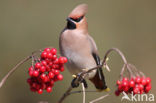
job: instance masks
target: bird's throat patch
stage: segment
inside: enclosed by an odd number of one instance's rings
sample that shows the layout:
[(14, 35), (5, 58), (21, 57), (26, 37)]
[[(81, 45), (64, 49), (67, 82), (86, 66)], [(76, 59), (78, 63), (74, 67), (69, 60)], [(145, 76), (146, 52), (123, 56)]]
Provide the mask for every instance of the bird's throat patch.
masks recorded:
[(76, 24), (74, 22), (68, 21), (67, 24), (67, 28), (70, 29), (76, 29)]

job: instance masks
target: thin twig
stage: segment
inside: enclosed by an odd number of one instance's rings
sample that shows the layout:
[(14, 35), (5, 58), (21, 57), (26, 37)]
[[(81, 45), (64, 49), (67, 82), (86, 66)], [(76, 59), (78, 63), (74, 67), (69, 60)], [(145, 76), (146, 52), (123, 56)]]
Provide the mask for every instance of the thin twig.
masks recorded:
[(108, 96), (110, 95), (108, 94), (105, 95), (100, 97), (89, 102), (90, 103), (95, 103), (103, 99)]
[(122, 80), (124, 71), (125, 71), (126, 64), (124, 64), (121, 70), (120, 75), (120, 80)]
[[(78, 93), (82, 93), (84, 91), (81, 90), (79, 91), (73, 91), (68, 94), (69, 95)], [(94, 92), (95, 93), (99, 91), (91, 91), (87, 90), (89, 91), (85, 90), (86, 93), (93, 93)]]
[(4, 76), (0, 83), (0, 88), (1, 88), (10, 75), (21, 65), (30, 59), (31, 59), (31, 56), (29, 56), (27, 57), (21, 61), (13, 68), (6, 74), (8, 75), (5, 75), (5, 78)]
[(85, 103), (85, 96), (86, 98), (85, 93), (85, 88), (83, 83), (81, 83), (82, 87), (83, 95), (83, 103)]
[(68, 96), (70, 92), (73, 88), (70, 86), (67, 90), (59, 100), (58, 103), (62, 103), (64, 99)]
[(108, 56), (111, 51), (116, 51), (121, 57), (125, 65), (126, 63), (127, 65), (127, 61), (123, 53), (117, 48), (113, 48), (109, 49), (106, 53), (104, 57), (104, 59), (102, 63), (103, 65), (106, 61)]

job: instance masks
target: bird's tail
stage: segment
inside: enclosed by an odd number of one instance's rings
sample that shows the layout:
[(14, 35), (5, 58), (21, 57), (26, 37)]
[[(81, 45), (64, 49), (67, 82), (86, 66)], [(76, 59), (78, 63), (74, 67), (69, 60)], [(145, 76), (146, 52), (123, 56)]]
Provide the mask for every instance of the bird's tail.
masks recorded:
[(105, 78), (102, 71), (102, 68), (98, 68), (100, 69), (97, 69), (97, 71), (94, 77), (90, 79), (89, 79), (95, 86), (99, 91), (104, 91), (102, 90), (106, 91), (110, 91), (110, 90), (107, 86), (105, 80)]

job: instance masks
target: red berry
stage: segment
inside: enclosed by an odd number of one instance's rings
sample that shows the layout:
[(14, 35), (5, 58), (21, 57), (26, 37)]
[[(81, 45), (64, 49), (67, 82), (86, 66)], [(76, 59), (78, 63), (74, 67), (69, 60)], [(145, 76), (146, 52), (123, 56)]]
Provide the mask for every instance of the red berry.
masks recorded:
[(122, 89), (126, 92), (128, 92), (129, 88), (128, 86), (127, 86)]
[(50, 71), (51, 69), (49, 65), (46, 66), (46, 71)]
[(39, 89), (37, 92), (39, 93), (37, 94), (42, 94), (43, 93), (43, 89)]
[(141, 84), (145, 86), (147, 83), (146, 78), (142, 78), (141, 83)]
[(44, 60), (42, 60), (41, 63), (43, 66), (46, 66), (47, 64), (48, 63)]
[(41, 86), (42, 89), (46, 89), (46, 84), (44, 83), (42, 83)]
[(55, 73), (49, 72), (48, 76), (49, 74), (49, 78), (54, 78), (55, 75), (53, 74)]
[(63, 72), (64, 71), (64, 67), (62, 66), (61, 65), (60, 71)]
[(57, 58), (52, 62), (55, 64), (59, 64), (58, 58)]
[(128, 78), (126, 77), (124, 77), (122, 81), (128, 81)]
[(46, 91), (49, 93), (52, 92), (52, 88), (51, 87), (47, 87)]
[(39, 90), (40, 88), (40, 84), (36, 84), (36, 89)]
[(122, 83), (120, 80), (117, 80), (116, 84), (119, 85)]
[(50, 83), (53, 87), (54, 84), (54, 81), (52, 80), (51, 79)]
[(65, 57), (60, 57), (59, 59), (59, 63), (62, 64), (66, 63), (67, 62), (67, 58)]
[(40, 74), (39, 73), (36, 69), (34, 72), (33, 70), (33, 76), (36, 77)]
[(48, 66), (49, 65), (51, 68), (53, 64), (53, 63), (54, 62), (49, 62)]
[(55, 66), (56, 69), (59, 69), (59, 65), (57, 63)]
[(57, 76), (58, 81), (59, 80), (63, 80), (63, 76), (64, 75), (60, 74), (58, 75)]
[(36, 88), (37, 84), (37, 83), (34, 82), (32, 85), (33, 88)]
[(45, 76), (44, 80), (42, 81), (47, 82), (49, 81), (49, 76)]
[(140, 90), (140, 94), (143, 94), (144, 92), (144, 90)]
[(57, 60), (59, 60), (59, 63), (63, 64), (64, 63), (64, 59), (65, 58), (61, 57)]
[(64, 61), (64, 63), (67, 63), (67, 58), (65, 57), (63, 57)]
[(31, 83), (31, 79), (29, 77), (27, 80), (27, 83), (31, 84), (29, 83)]
[(145, 92), (148, 93), (151, 89), (151, 87), (152, 89), (151, 84), (147, 85), (145, 88)]
[(54, 63), (52, 66), (52, 69), (56, 69), (56, 65)]
[(122, 85), (119, 85), (118, 88), (119, 91), (123, 91), (123, 89)]
[(51, 61), (50, 59), (46, 58), (45, 60), (47, 64)]
[(57, 59), (57, 55), (53, 55), (52, 59), (55, 60)]
[(34, 70), (32, 66), (30, 67), (29, 67), (28, 71), (33, 71)]
[(121, 92), (118, 90), (116, 90), (115, 93), (116, 96), (119, 96)]
[(59, 70), (55, 70), (53, 71), (55, 75), (58, 75), (60, 73)]
[(44, 80), (46, 76), (47, 75), (43, 73), (43, 74), (40, 75), (40, 77), (43, 81)]
[(40, 69), (41, 72), (45, 72), (46, 71), (46, 67), (45, 66), (41, 66)]
[(149, 84), (151, 83), (151, 78), (149, 77), (146, 78), (146, 83)]
[(52, 53), (48, 52), (50, 53), (47, 53), (47, 57), (48, 59), (52, 59), (53, 57)]
[(38, 69), (42, 66), (41, 65), (40, 63), (36, 63), (35, 66), (36, 69)]
[(29, 71), (30, 78), (32, 75), (33, 77), (33, 71)]
[(135, 85), (135, 82), (132, 80), (129, 81), (129, 86), (132, 87), (136, 86)]
[(141, 83), (141, 78), (140, 77), (136, 77), (135, 80), (135, 81), (137, 84)]
[(43, 51), (41, 55), (41, 58), (47, 58), (47, 52)]
[(122, 87), (127, 87), (128, 85), (128, 81), (123, 81), (122, 83)]
[(33, 92), (37, 91), (36, 90), (36, 89), (32, 87), (29, 89)]
[(56, 55), (57, 51), (55, 48), (52, 48), (50, 52), (54, 55)]
[(46, 52), (50, 52), (50, 48), (45, 48), (44, 51)]
[(140, 90), (143, 90), (144, 88), (145, 87), (141, 84), (139, 84), (138, 87)]
[(133, 90), (134, 94), (139, 94), (140, 90), (139, 92), (139, 88), (134, 88)]

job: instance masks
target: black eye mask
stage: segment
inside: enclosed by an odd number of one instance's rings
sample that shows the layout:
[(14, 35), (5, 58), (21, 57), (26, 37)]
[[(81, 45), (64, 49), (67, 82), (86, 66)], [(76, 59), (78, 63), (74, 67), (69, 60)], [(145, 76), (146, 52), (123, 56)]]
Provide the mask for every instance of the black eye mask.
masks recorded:
[(70, 18), (71, 19), (76, 22), (78, 22), (82, 20), (84, 16), (80, 16), (82, 17), (76, 19)]

